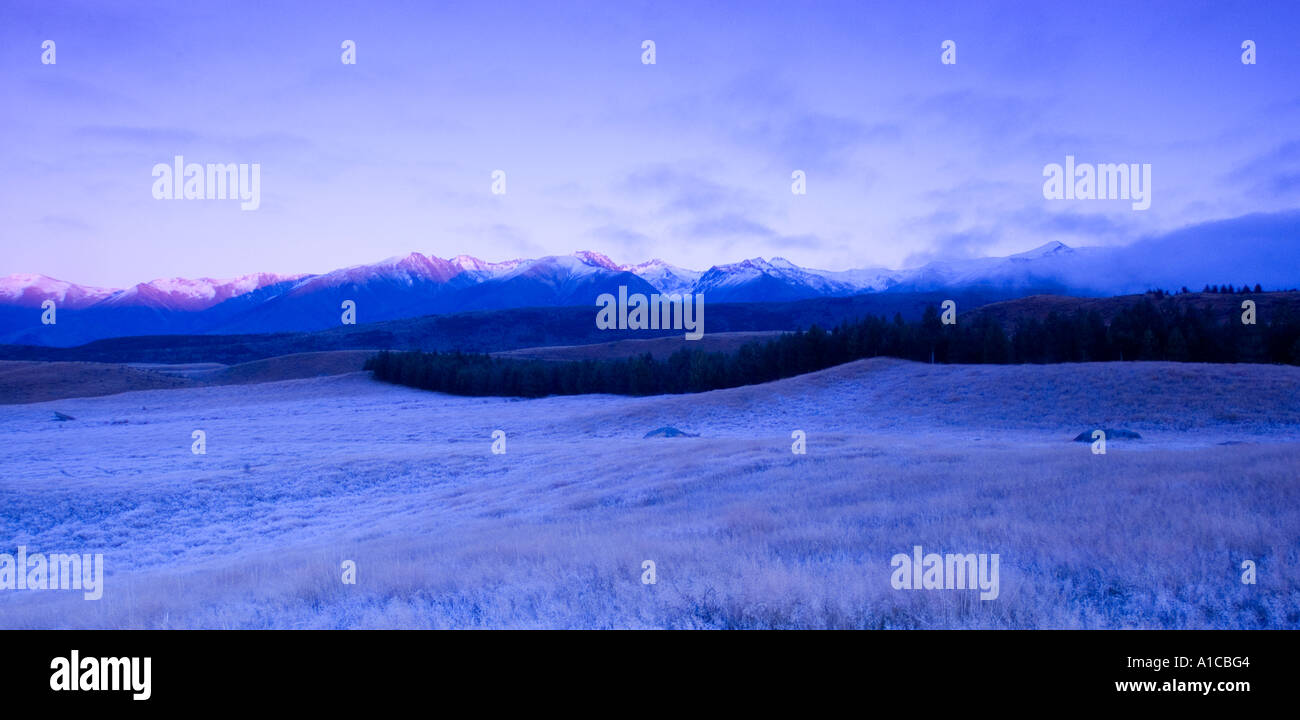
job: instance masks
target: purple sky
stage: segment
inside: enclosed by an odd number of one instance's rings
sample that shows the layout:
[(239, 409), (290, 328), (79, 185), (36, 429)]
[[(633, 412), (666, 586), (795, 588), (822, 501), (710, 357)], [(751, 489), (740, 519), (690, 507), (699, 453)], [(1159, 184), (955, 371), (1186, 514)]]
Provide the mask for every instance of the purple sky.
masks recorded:
[[(1014, 253), (1056, 239), (1072, 245), (1118, 244), (1208, 220), (1295, 208), (1300, 194), (1300, 2), (913, 3), (429, 2), (109, 3), (8, 1), (0, 6), (0, 218), (0, 274), (36, 272), (87, 284), (119, 286), (163, 276), (229, 276), (255, 271), (320, 272), (416, 250), (446, 257), (466, 252), (490, 260), (596, 249), (623, 263), (656, 257), (695, 269), (763, 254), (827, 269), (915, 264), (928, 260)], [(150, 168), (179, 154), (194, 162), (261, 163), (261, 208), (245, 213), (236, 202), (154, 200)], [(1135, 212), (1126, 201), (1044, 201), (1042, 169), (1071, 153), (1082, 162), (1152, 164), (1152, 207)], [(808, 195), (790, 193), (791, 171), (807, 172)], [(339, 62), (345, 38), (358, 43), (356, 66)], [(942, 41), (957, 42), (957, 65), (940, 63)], [(490, 174), (506, 171), (507, 195), (492, 195)], [(657, 64), (642, 65), (642, 40), (656, 41)], [(1241, 42), (1257, 43), (1258, 64), (1241, 63)], [(57, 64), (40, 63), (44, 40), (57, 43)]]

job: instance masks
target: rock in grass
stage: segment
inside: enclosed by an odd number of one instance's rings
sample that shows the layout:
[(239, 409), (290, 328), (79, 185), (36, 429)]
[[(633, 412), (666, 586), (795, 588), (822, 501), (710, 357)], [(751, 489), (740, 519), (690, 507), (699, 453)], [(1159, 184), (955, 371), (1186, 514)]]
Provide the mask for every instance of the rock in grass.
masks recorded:
[(699, 435), (685, 432), (674, 427), (669, 426), (665, 426), (651, 431), (644, 436), (644, 438), (659, 437), (699, 437)]
[[(1100, 428), (1105, 434), (1107, 440), (1118, 439), (1139, 439), (1142, 437), (1136, 432), (1123, 429)], [(1096, 429), (1083, 431), (1075, 437), (1073, 441), (1080, 442), (1093, 442), (1092, 434)]]

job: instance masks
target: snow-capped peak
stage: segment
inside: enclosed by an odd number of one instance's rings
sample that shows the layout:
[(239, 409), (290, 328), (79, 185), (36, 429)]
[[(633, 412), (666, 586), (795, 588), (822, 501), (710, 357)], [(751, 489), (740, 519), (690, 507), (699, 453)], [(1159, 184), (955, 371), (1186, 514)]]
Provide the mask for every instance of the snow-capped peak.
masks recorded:
[(0, 279), (0, 302), (12, 305), (39, 307), (44, 300), (54, 300), (60, 307), (75, 308), (85, 307), (101, 301), (119, 291), (118, 289), (83, 286), (38, 274), (23, 273), (10, 275)]
[(403, 256), (393, 256), (373, 264), (352, 266), (314, 277), (297, 287), (294, 292), (300, 294), (321, 287), (335, 287), (352, 284), (361, 285), (377, 279), (409, 285), (419, 282), (443, 282), (459, 274), (463, 270), (455, 263), (431, 255), (427, 257), (416, 251)]
[(462, 254), (450, 259), (451, 263), (466, 271), (483, 272), (483, 271), (494, 272), (514, 269), (527, 260), (516, 259), (498, 262), (485, 261), (473, 256)]
[(615, 271), (621, 271), (623, 268), (616, 264), (609, 258), (601, 253), (585, 250), (580, 250), (573, 253), (573, 256), (580, 259), (588, 264)]
[(624, 265), (619, 268), (624, 271), (633, 273), (663, 293), (668, 294), (684, 294), (692, 292), (702, 273), (698, 271), (681, 268), (667, 263), (657, 258), (649, 261), (633, 265)]
[[(839, 296), (893, 289), (917, 289), (995, 281), (1003, 285), (1042, 275), (1044, 266), (1054, 267), (1078, 257), (1080, 252), (1054, 240), (1028, 251), (1006, 257), (931, 263), (918, 269), (894, 271), (882, 268), (833, 271), (805, 268), (785, 258), (752, 257), (734, 263), (715, 265), (703, 272), (677, 267), (657, 258), (640, 263), (619, 265), (602, 253), (582, 249), (571, 254), (491, 263), (465, 253), (446, 260), (417, 252), (394, 256), (372, 264), (346, 267), (318, 276), (255, 273), (228, 279), (196, 278), (160, 278), (122, 290), (86, 287), (35, 274), (13, 275), (0, 279), (0, 304), (39, 307), (43, 300), (54, 299), (61, 307), (80, 308), (94, 305), (148, 307), (181, 311), (198, 311), (279, 283), (296, 281), (288, 293), (298, 297), (325, 288), (382, 283), (396, 292), (449, 283), (458, 288), (489, 282), (508, 282), (519, 278), (568, 291), (606, 273), (631, 273), (665, 294), (707, 293), (718, 301), (742, 302), (787, 300), (821, 296)], [(545, 302), (540, 296), (528, 302)]]
[(1067, 254), (1073, 252), (1072, 248), (1058, 241), (1051, 241), (1035, 248), (1024, 252), (1011, 255), (1012, 258), (1033, 259), (1056, 255)]
[(234, 297), (258, 290), (269, 285), (301, 279), (304, 275), (282, 275), (271, 273), (253, 273), (228, 279), (198, 278), (159, 278), (116, 292), (102, 303), (107, 307), (145, 306), (182, 311), (197, 311), (206, 309)]

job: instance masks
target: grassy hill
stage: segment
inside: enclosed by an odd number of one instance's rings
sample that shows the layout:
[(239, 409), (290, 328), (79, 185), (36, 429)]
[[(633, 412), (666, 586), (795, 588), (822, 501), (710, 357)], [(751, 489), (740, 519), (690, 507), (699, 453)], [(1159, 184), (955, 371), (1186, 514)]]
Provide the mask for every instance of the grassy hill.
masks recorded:
[[(1300, 528), (1300, 367), (1152, 363), (944, 366), (877, 358), (760, 386), (667, 397), (461, 398), (379, 383), (359, 374), (241, 386), (197, 387), (0, 408), (0, 461), (6, 472), (0, 523), (20, 528), (27, 547), (104, 554), (108, 576), (102, 600), (87, 603), (79, 593), (0, 593), (0, 624), (6, 627), (203, 628), (503, 627), (788, 628), (1296, 628), (1300, 577), (1292, 571)], [(998, 599), (982, 602), (973, 591), (893, 590), (890, 558), (917, 545), (941, 553), (995, 553), (1001, 557)], [(1143, 439), (1113, 442), (1104, 456), (1069, 438), (1100, 423), (1139, 430)], [(645, 432), (667, 424), (700, 436), (643, 439)], [(343, 559), (357, 562), (358, 585), (338, 582)], [(1259, 564), (1258, 585), (1239, 581), (1245, 558)], [(193, 429), (207, 432), (207, 455), (190, 454)], [(791, 453), (791, 432), (807, 433), (807, 454)], [(495, 429), (508, 433), (507, 453), (490, 452)], [(657, 563), (657, 584), (640, 582), (643, 561)], [(77, 419), (51, 423), (52, 409)]]

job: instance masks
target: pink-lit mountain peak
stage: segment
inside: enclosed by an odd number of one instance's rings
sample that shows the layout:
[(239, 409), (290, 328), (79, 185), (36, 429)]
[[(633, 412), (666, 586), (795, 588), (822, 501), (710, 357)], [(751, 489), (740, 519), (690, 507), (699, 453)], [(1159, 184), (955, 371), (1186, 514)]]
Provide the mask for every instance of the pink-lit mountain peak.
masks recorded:
[(451, 259), (450, 261), (465, 271), (493, 273), (507, 272), (529, 261), (522, 259), (516, 259), (499, 262), (493, 262), (485, 261), (473, 256), (462, 254)]
[(104, 306), (141, 306), (163, 308), (182, 311), (199, 311), (213, 306), (232, 298), (275, 284), (300, 279), (304, 275), (283, 275), (272, 273), (253, 273), (227, 279), (201, 278), (161, 278), (138, 284), (121, 291), (117, 291), (110, 297), (104, 300)]
[(372, 264), (352, 266), (336, 270), (310, 278), (294, 291), (298, 293), (306, 292), (325, 287), (334, 287), (352, 284), (363, 285), (378, 280), (410, 284), (416, 282), (445, 282), (464, 270), (453, 262), (430, 255), (426, 256), (416, 251), (403, 256), (394, 256)]
[(18, 306), (39, 307), (45, 299), (54, 300), (60, 307), (80, 308), (95, 304), (120, 291), (116, 289), (78, 285), (39, 274), (24, 273), (10, 275), (0, 279), (0, 302)]
[(608, 257), (598, 252), (586, 250), (580, 250), (573, 253), (573, 256), (578, 258), (588, 264), (604, 268), (613, 271), (623, 271), (623, 267), (615, 263)]

